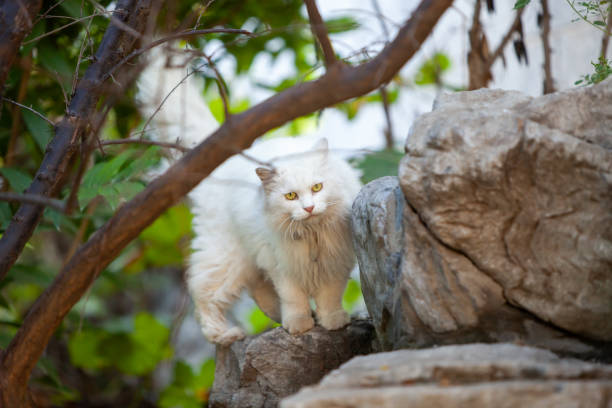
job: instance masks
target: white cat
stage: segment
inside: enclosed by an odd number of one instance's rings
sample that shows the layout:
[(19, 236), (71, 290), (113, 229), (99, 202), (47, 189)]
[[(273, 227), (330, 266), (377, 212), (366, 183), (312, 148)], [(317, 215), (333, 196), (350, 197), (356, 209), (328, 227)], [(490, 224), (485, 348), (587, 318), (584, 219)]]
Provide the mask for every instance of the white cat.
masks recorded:
[[(227, 345), (245, 336), (240, 328), (230, 326), (224, 314), (245, 288), (263, 312), (293, 334), (305, 332), (314, 326), (310, 304), (311, 297), (316, 305), (316, 319), (321, 326), (331, 330), (337, 329), (349, 323), (349, 317), (342, 307), (341, 300), (351, 270), (355, 262), (351, 240), (350, 217), (351, 205), (360, 187), (358, 175), (346, 162), (331, 153), (324, 138), (308, 148), (302, 138), (278, 138), (258, 142), (245, 153), (270, 164), (265, 168), (242, 156), (235, 156), (226, 161), (188, 195), (192, 202), (194, 237), (187, 275), (189, 289), (194, 301), (204, 335), (212, 342)], [(199, 142), (211, 132), (210, 113), (199, 95), (195, 81), (188, 80), (182, 87), (188, 89), (173, 94), (153, 121), (156, 128), (173, 121), (165, 132), (156, 132), (156, 138), (168, 141), (180, 140), (188, 145)], [(185, 70), (163, 68), (158, 59), (141, 75), (139, 97), (146, 113), (151, 114), (160, 101), (183, 78)], [(162, 91), (152, 98), (154, 85), (161, 85)], [(185, 103), (186, 109), (181, 110), (181, 97)], [(180, 118), (185, 122), (180, 127), (176, 122)]]

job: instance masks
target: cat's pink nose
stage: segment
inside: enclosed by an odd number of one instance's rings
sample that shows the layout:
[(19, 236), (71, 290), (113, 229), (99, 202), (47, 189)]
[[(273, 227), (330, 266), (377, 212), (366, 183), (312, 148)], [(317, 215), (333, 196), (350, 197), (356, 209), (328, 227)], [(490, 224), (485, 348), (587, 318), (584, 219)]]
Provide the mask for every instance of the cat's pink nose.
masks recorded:
[(304, 207), (304, 210), (308, 212), (308, 213), (312, 213), (313, 209), (314, 209), (314, 205), (312, 205), (308, 207)]

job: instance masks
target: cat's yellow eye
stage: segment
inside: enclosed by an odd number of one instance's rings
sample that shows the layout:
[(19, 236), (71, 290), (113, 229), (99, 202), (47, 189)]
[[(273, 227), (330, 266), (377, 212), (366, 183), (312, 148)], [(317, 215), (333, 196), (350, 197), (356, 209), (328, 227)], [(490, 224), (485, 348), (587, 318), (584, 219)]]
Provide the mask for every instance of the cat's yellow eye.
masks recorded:
[(323, 186), (322, 183), (316, 183), (318, 184), (314, 184), (311, 188), (313, 192), (317, 192), (321, 190)]
[(297, 193), (293, 192), (289, 192), (284, 195), (287, 200), (295, 200), (297, 197)]

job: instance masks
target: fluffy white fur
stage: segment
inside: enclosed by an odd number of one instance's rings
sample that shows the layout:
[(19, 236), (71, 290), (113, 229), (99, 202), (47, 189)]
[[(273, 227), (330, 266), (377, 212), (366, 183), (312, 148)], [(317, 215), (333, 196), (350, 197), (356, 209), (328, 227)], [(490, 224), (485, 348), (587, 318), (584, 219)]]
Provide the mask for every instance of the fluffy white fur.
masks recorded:
[[(348, 323), (349, 319), (341, 304), (342, 295), (354, 262), (349, 218), (352, 202), (360, 187), (358, 175), (347, 163), (330, 152), (324, 138), (313, 146), (310, 141), (299, 138), (278, 138), (259, 142), (245, 153), (273, 165), (266, 169), (241, 156), (235, 156), (224, 163), (190, 193), (194, 215), (193, 226), (195, 237), (192, 242), (193, 252), (189, 261), (188, 284), (205, 336), (214, 343), (228, 344), (245, 336), (240, 328), (231, 326), (225, 318), (226, 312), (243, 290), (247, 290), (265, 314), (279, 322), (292, 334), (307, 331), (314, 326), (310, 304), (311, 297), (316, 305), (316, 318), (319, 324), (330, 330), (337, 329)], [(184, 112), (180, 111), (180, 94), (170, 98), (158, 116), (163, 120), (185, 118), (185, 125), (167, 123), (164, 139), (174, 141), (178, 139), (188, 145), (202, 140), (211, 130), (211, 116), (192, 82), (187, 81), (187, 98)], [(161, 85), (162, 99), (182, 77), (176, 70), (164, 68), (159, 62), (150, 65), (141, 77), (139, 94), (145, 113), (155, 110), (150, 105), (161, 99), (152, 97), (154, 86)], [(291, 192), (297, 193), (297, 199), (289, 200), (285, 195)], [(323, 184), (319, 192), (313, 191), (313, 185)], [(154, 121), (156, 127), (164, 125), (161, 121)]]

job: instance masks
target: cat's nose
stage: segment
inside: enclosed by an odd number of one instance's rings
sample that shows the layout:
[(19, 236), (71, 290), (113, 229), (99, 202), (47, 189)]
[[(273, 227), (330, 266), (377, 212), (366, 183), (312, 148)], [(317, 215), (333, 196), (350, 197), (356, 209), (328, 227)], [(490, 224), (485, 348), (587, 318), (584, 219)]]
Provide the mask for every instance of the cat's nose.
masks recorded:
[(309, 213), (313, 213), (312, 212), (314, 208), (314, 205), (310, 205), (312, 206), (304, 207), (302, 208)]

